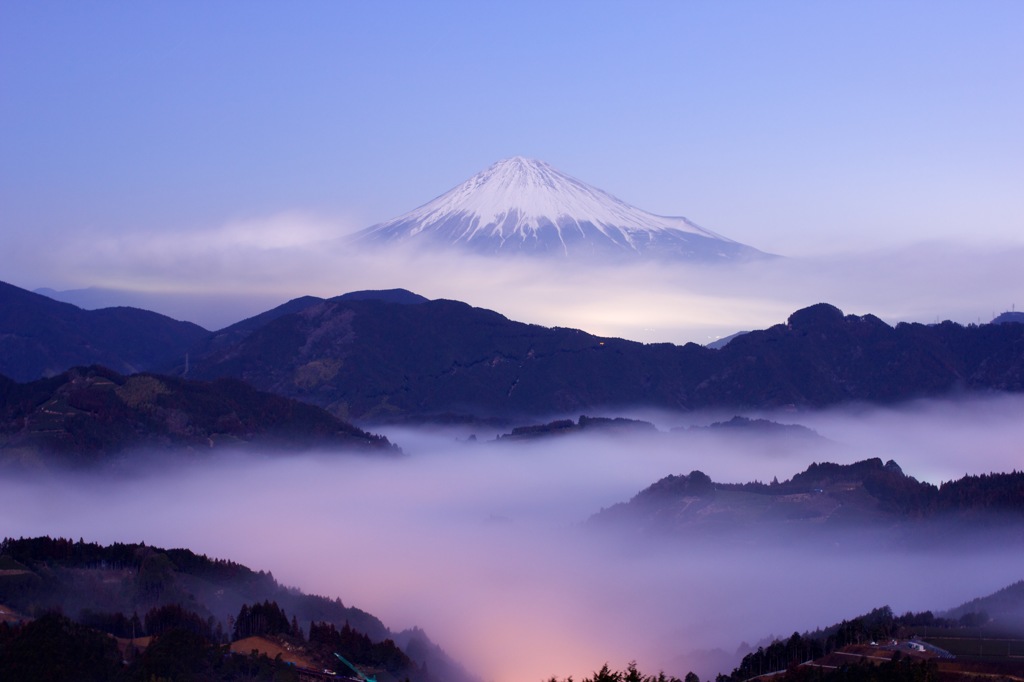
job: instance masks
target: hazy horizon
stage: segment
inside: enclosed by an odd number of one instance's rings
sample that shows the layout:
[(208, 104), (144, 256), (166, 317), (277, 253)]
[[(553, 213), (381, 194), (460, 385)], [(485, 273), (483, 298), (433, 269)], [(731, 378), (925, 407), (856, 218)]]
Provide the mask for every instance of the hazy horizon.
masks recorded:
[[(396, 0), (370, 4), (313, 3), (302, 7), (230, 1), (207, 6), (92, 4), (88, 8), (12, 1), (1, 6), (0, 123), (4, 130), (0, 167), (0, 278), (27, 289), (97, 287), (156, 296), (158, 311), (216, 328), (299, 295), (333, 296), (357, 289), (402, 287), (495, 310), (514, 319), (645, 341), (698, 342), (780, 322), (793, 310), (822, 301), (887, 320), (975, 322), (1024, 302), (1024, 280), (1015, 274), (1024, 249), (1024, 128), (1024, 42), (1018, 40), (1024, 5), (1007, 0), (974, 4), (915, 1), (847, 6), (798, 1), (783, 6), (590, 2), (473, 5), (454, 0), (424, 5)], [(730, 239), (788, 258), (763, 268), (637, 267), (588, 273), (559, 262), (507, 262), (352, 254), (337, 242), (347, 234), (413, 210), (499, 160), (518, 155), (535, 158), (648, 212), (681, 216)]]
[[(188, 241), (178, 253), (171, 242), (163, 243), (164, 257), (174, 263), (188, 262), (187, 274), (168, 272), (164, 278), (151, 261), (134, 256), (132, 242), (120, 243), (118, 261), (125, 280), (113, 280), (99, 271), (107, 267), (102, 259), (95, 260), (95, 281), (108, 289), (71, 298), (87, 308), (110, 304), (144, 307), (215, 331), (300, 296), (331, 297), (358, 290), (404, 288), (431, 299), (447, 298), (496, 311), (513, 320), (538, 325), (578, 328), (595, 335), (617, 337), (648, 343), (707, 343), (736, 332), (762, 329), (784, 322), (796, 310), (825, 301), (852, 315), (873, 314), (892, 326), (900, 322), (936, 323), (947, 319), (963, 324), (986, 323), (1024, 300), (1024, 282), (1017, 271), (1024, 254), (1024, 247), (1000, 250), (933, 243), (896, 251), (872, 251), (828, 257), (787, 258), (729, 265), (676, 265), (658, 262), (599, 265), (524, 258), (498, 259), (455, 253), (418, 253), (400, 250), (377, 253), (351, 253), (334, 240), (260, 253), (247, 253), (231, 261), (213, 251), (190, 254)], [(151, 290), (129, 289), (132, 276), (145, 274), (160, 285)], [(91, 247), (78, 243), (76, 260)], [(51, 281), (34, 288), (62, 289)], [(7, 280), (12, 284), (32, 289), (22, 282)]]

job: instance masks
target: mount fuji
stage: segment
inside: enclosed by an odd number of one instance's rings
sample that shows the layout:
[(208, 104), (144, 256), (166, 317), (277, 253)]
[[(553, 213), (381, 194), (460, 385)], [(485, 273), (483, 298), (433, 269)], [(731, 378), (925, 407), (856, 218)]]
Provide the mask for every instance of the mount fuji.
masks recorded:
[(461, 248), (484, 255), (524, 254), (557, 256), (562, 258), (655, 259), (701, 262), (727, 262), (770, 257), (765, 253), (703, 228), (685, 218), (659, 216), (630, 205), (605, 192), (558, 171), (543, 161), (514, 157), (500, 161), (432, 201), (395, 219), (366, 228), (348, 237), (353, 246), (406, 245), (427, 248)]

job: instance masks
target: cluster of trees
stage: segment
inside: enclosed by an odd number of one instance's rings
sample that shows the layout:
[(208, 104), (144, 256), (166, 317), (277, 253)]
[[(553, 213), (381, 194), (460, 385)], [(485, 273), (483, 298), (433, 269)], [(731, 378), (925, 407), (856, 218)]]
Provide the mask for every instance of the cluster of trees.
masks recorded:
[(289, 620), (284, 610), (274, 601), (266, 601), (252, 605), (243, 604), (234, 623), (233, 632), (233, 640), (260, 635), (285, 635), (299, 639), (303, 639), (303, 634), (294, 616)]
[(210, 558), (205, 555), (198, 555), (187, 549), (158, 550), (143, 543), (115, 543), (105, 546), (96, 543), (60, 537), (41, 536), (32, 538), (6, 538), (0, 541), (0, 553), (24, 564), (37, 563), (53, 564), (76, 568), (138, 568), (149, 552), (156, 552), (167, 555), (177, 570), (212, 580), (227, 580), (269, 584), (274, 582), (272, 574), (262, 571), (256, 572), (240, 564), (227, 560)]
[[(140, 543), (115, 543), (109, 546), (61, 537), (42, 536), (30, 538), (7, 538), (0, 541), (0, 568), (9, 571), (0, 582), (0, 603), (28, 616), (36, 617), (54, 609), (72, 615), (87, 611), (109, 614), (120, 612), (142, 614), (154, 607), (170, 603), (178, 603), (206, 617), (212, 614), (225, 622), (243, 602), (254, 603), (272, 599), (303, 623), (314, 621), (345, 622), (379, 640), (389, 636), (386, 627), (371, 614), (343, 603), (340, 599), (309, 595), (279, 586), (271, 572), (256, 571), (235, 562), (211, 558), (185, 549), (163, 549)], [(225, 608), (210, 601), (214, 594), (226, 592), (238, 600)]]
[(880, 459), (874, 458), (852, 464), (814, 463), (806, 470), (783, 482), (774, 481), (770, 484), (755, 482), (739, 484), (715, 484), (716, 488), (772, 495), (807, 493), (838, 481), (861, 482), (865, 490), (893, 512), (916, 518), (967, 511), (1024, 512), (1024, 472), (996, 473), (980, 475), (968, 475), (958, 480), (946, 482), (938, 486), (907, 476), (892, 462), (883, 465)]
[(145, 548), (145, 544), (130, 544), (116, 543), (105, 547), (99, 544), (59, 537), (42, 536), (33, 538), (5, 538), (0, 544), (0, 555), (6, 555), (19, 562), (28, 564), (37, 562), (50, 563), (71, 567), (109, 567), (113, 568), (138, 567), (141, 560), (138, 552), (139, 548)]
[(121, 612), (100, 612), (84, 609), (75, 621), (82, 625), (120, 638), (131, 639), (148, 636), (159, 636), (173, 629), (182, 629), (193, 633), (215, 643), (226, 643), (226, 638), (221, 624), (211, 616), (205, 619), (199, 615), (177, 604), (168, 604), (150, 609), (141, 620), (136, 612), (130, 618)]
[[(382, 623), (371, 615), (333, 600), (280, 587), (269, 572), (255, 571), (234, 562), (211, 559), (184, 549), (165, 550), (141, 544), (116, 544), (109, 546), (64, 538), (6, 538), (0, 544), (0, 568), (6, 573), (0, 580), (0, 604), (37, 620), (5, 626), (0, 634), (0, 678), (7, 679), (8, 662), (16, 670), (35, 670), (48, 656), (82, 661), (83, 669), (97, 668), (95, 679), (125, 680), (163, 678), (213, 680), (234, 678), (219, 676), (236, 667), (225, 649), (230, 640), (255, 635), (278, 636), (297, 644), (306, 644), (299, 619), (313, 623), (323, 645), (322, 660), (333, 662), (334, 650), (359, 664), (376, 665), (421, 679), (428, 678), (391, 640), (374, 643), (388, 634)], [(96, 642), (112, 643), (111, 636), (129, 639), (148, 636), (155, 638), (144, 652), (133, 654), (101, 652)], [(226, 591), (241, 602), (236, 618), (223, 611), (214, 614), (204, 598)], [(10, 679), (71, 679), (77, 677), (44, 666), (44, 671)], [(255, 660), (244, 663), (253, 672), (274, 667)], [(191, 661), (186, 673), (170, 675), (180, 661)], [(116, 678), (105, 665), (88, 663), (109, 659), (115, 661)], [(126, 668), (120, 661), (124, 654), (132, 664)], [(126, 669), (149, 671), (137, 677)], [(332, 623), (346, 623), (339, 631)], [(93, 652), (87, 655), (78, 649), (84, 647)], [(94, 679), (84, 672), (79, 679)]]
[(144, 623), (137, 613), (133, 613), (130, 618), (122, 612), (102, 612), (89, 609), (82, 609), (76, 621), (85, 626), (122, 638), (132, 638), (146, 635), (146, 629)]
[[(904, 636), (914, 628), (927, 627), (952, 628), (974, 627), (981, 622), (988, 621), (984, 613), (969, 613), (956, 620), (940, 618), (928, 611), (918, 613), (908, 612), (901, 616), (894, 615), (890, 607), (883, 606), (859, 617), (839, 623), (830, 627), (803, 634), (795, 633), (786, 640), (778, 640), (745, 656), (738, 667), (728, 676), (721, 676), (719, 682), (740, 682), (766, 673), (790, 670), (802, 663), (821, 657), (849, 645), (888, 640)], [(891, 674), (902, 674), (908, 671), (903, 667), (896, 667)], [(851, 679), (891, 679), (887, 678), (857, 678)]]
[[(31, 538), (7, 538), (0, 542), (0, 567), (15, 570), (0, 581), (0, 602), (26, 615), (38, 616), (54, 609), (71, 614), (86, 612), (90, 617), (135, 611), (142, 613), (154, 607), (178, 602), (208, 617), (211, 612), (195, 597), (197, 579), (207, 591), (228, 588), (243, 595), (274, 595), (283, 591), (270, 572), (255, 571), (234, 562), (209, 558), (186, 549), (164, 550), (141, 543), (117, 543), (107, 546), (59, 537), (42, 536)], [(125, 624), (112, 622), (104, 628), (112, 631)], [(112, 571), (121, 584), (114, 586), (107, 571)]]
[[(646, 675), (639, 671), (635, 661), (631, 661), (623, 671), (612, 670), (607, 663), (589, 677), (585, 678), (580, 682), (684, 682), (673, 676), (666, 676), (665, 672), (660, 672), (656, 675)], [(685, 682), (700, 682), (699, 678), (695, 673), (691, 672), (685, 676)], [(561, 681), (552, 676), (547, 682), (573, 682), (573, 678), (570, 676)]]
[(314, 622), (310, 624), (309, 642), (310, 648), (325, 658), (330, 658), (335, 651), (349, 660), (370, 666), (381, 667), (395, 674), (404, 673), (415, 667), (415, 663), (390, 639), (375, 643), (366, 635), (355, 630), (346, 622), (340, 630), (333, 623), (321, 622)]
[(960, 479), (943, 483), (938, 487), (926, 482), (921, 482), (900, 472), (887, 469), (868, 473), (863, 480), (864, 488), (890, 509), (905, 515), (919, 518), (964, 512), (978, 512), (1019, 513), (1024, 511), (1024, 472), (997, 473), (978, 475), (966, 475)]
[(122, 671), (121, 659), (114, 639), (92, 628), (76, 623), (54, 612), (29, 623), (0, 623), (0, 666), (4, 679), (45, 681), (76, 680), (83, 682), (103, 682), (116, 679)]
[(1014, 471), (1010, 473), (998, 473), (978, 475), (969, 475), (957, 480), (943, 483), (939, 489), (939, 498), (944, 506), (951, 509), (971, 508), (992, 511), (1024, 511), (1024, 472)]
[(306, 638), (295, 617), (289, 619), (285, 611), (273, 600), (251, 605), (243, 604), (234, 622), (232, 639), (237, 640), (256, 635), (281, 637), (297, 644), (305, 644), (313, 657), (329, 663), (337, 652), (350, 661), (366, 666), (382, 668), (398, 677), (406, 676), (411, 672), (417, 672), (415, 663), (390, 638), (374, 643), (367, 634), (355, 630), (347, 621), (339, 630), (334, 623), (313, 621), (310, 625), (308, 638)]
[(146, 634), (158, 637), (172, 630), (184, 630), (213, 643), (222, 643), (224, 639), (224, 634), (220, 624), (212, 616), (204, 620), (201, 616), (176, 604), (169, 604), (151, 609), (145, 616), (144, 625)]
[(206, 682), (232, 682), (238, 680), (254, 680), (262, 682), (298, 682), (298, 675), (294, 668), (263, 656), (228, 655), (226, 647), (216, 642), (196, 614), (170, 609), (154, 616), (154, 627), (164, 628), (141, 654), (130, 649), (123, 656), (115, 640), (104, 633), (76, 622), (56, 612), (46, 614), (36, 620), (16, 624), (0, 623), (0, 668), (4, 679), (40, 682), (63, 682), (68, 679), (83, 682), (151, 682), (155, 680), (194, 680)]
[[(897, 651), (892, 660), (876, 665), (865, 662), (858, 662), (832, 669), (799, 665), (849, 644), (889, 638), (896, 635), (909, 625), (924, 623), (933, 624), (947, 622), (936, 618), (929, 612), (894, 617), (889, 607), (883, 607), (858, 618), (803, 636), (795, 632), (788, 640), (777, 640), (770, 645), (746, 656), (740, 666), (729, 675), (718, 674), (715, 682), (743, 682), (770, 672), (778, 682), (933, 682), (939, 678), (936, 662), (902, 657)], [(635, 662), (631, 662), (623, 671), (612, 670), (607, 663), (581, 682), (701, 682), (694, 672), (688, 673), (682, 681), (663, 672), (656, 675), (646, 675), (639, 671)], [(571, 676), (562, 680), (552, 676), (547, 682), (574, 682)]]
[(892, 660), (883, 662), (877, 665), (869, 662), (858, 662), (833, 669), (814, 668), (809, 666), (792, 666), (773, 678), (777, 682), (935, 682), (940, 679), (937, 665), (934, 660), (917, 660), (902, 656), (897, 651)]
[[(794, 632), (788, 640), (776, 640), (766, 647), (760, 647), (743, 658), (739, 666), (727, 677), (734, 682), (739, 682), (766, 673), (779, 671), (822, 656), (828, 653), (827, 643), (818, 638), (808, 636), (806, 637)], [(836, 640), (832, 639), (833, 650), (846, 644), (836, 646)]]
[(15, 540), (7, 539), (0, 543), (0, 557), (22, 570), (0, 581), (0, 602), (30, 616), (38, 616), (52, 610), (74, 614), (89, 610), (94, 615), (109, 612), (141, 612), (169, 603), (181, 603), (199, 611), (203, 610), (179, 580), (176, 566), (164, 552), (142, 545), (116, 543), (108, 547), (60, 538), (41, 537)]
[[(142, 618), (116, 613), (84, 612), (77, 622), (57, 612), (49, 612), (34, 620), (21, 623), (0, 623), (0, 670), (4, 679), (44, 682), (73, 679), (85, 682), (139, 682), (157, 679), (188, 679), (215, 682), (245, 679), (288, 682), (299, 679), (294, 668), (263, 656), (230, 654), (221, 625), (212, 618), (205, 618), (175, 603), (153, 608)], [(379, 666), (401, 677), (417, 667), (390, 639), (376, 644), (346, 623), (340, 630), (330, 623), (312, 623), (309, 647), (322, 661), (332, 660), (335, 651), (362, 665)], [(266, 601), (242, 606), (235, 622), (233, 640), (255, 635), (279, 636), (296, 643), (306, 640), (294, 617), (290, 618), (276, 602)], [(133, 643), (122, 653), (111, 635), (126, 638), (149, 636), (153, 639), (142, 652), (136, 650)]]

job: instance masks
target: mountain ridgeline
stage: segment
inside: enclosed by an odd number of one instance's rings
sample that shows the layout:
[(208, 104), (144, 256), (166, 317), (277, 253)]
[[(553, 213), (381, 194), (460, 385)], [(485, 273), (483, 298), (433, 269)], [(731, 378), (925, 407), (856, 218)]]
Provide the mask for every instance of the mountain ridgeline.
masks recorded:
[(362, 420), (517, 418), (632, 407), (655, 407), (667, 409), (821, 407), (853, 401), (885, 403), (966, 392), (1021, 391), (1024, 386), (1024, 325), (899, 324), (893, 328), (872, 315), (848, 316), (829, 304), (819, 304), (793, 313), (785, 324), (745, 334), (717, 351), (699, 345), (647, 344), (596, 336), (574, 329), (542, 327), (511, 321), (497, 313), (448, 300), (393, 302), (342, 297), (316, 302), (297, 312), (279, 316), (232, 344), (193, 359), (189, 377), (210, 379), (225, 376), (243, 379), (257, 388), (317, 404), (344, 418)]
[(385, 438), (367, 433), (313, 405), (256, 390), (240, 380), (228, 379), (200, 382), (152, 374), (137, 374), (127, 377), (99, 366), (71, 369), (56, 376), (22, 384), (0, 379), (0, 462), (38, 465), (45, 460), (76, 465), (106, 463), (125, 453), (142, 449), (151, 452), (184, 449), (195, 451), (223, 450), (244, 445), (248, 449), (345, 449), (384, 454), (398, 452)]
[(823, 546), (855, 545), (863, 539), (875, 546), (889, 541), (900, 546), (948, 546), (957, 538), (973, 543), (992, 541), (999, 545), (1024, 539), (1024, 471), (968, 476), (936, 486), (905, 474), (896, 462), (873, 458), (850, 464), (815, 463), (789, 480), (735, 484), (717, 483), (701, 471), (667, 476), (638, 493), (629, 501), (602, 510), (587, 521), (592, 528), (609, 528), (650, 537), (678, 536), (713, 538), (716, 543), (735, 538), (750, 544), (804, 541)]
[(125, 374), (151, 369), (181, 356), (210, 333), (196, 324), (178, 321), (150, 311), (126, 307), (107, 308), (89, 311), (0, 282), (0, 373), (17, 381), (27, 381), (60, 373), (72, 367), (99, 364)]
[[(645, 344), (563, 328), (548, 328), (509, 320), (496, 312), (449, 300), (429, 300), (405, 290), (358, 292), (329, 299), (303, 297), (214, 333), (144, 311), (115, 309), (88, 312), (3, 284), (0, 325), (0, 374), (22, 382), (58, 374), (74, 366), (102, 364), (121, 374), (148, 371), (200, 380), (238, 378), (259, 390), (312, 403), (345, 420), (378, 421), (503, 419), (509, 422), (553, 415), (648, 406), (672, 410), (822, 407), (849, 402), (894, 403), (915, 398), (1024, 390), (1024, 325), (1013, 323), (977, 325), (898, 323), (894, 328), (872, 315), (854, 316), (825, 303), (798, 310), (783, 324), (741, 335), (717, 350), (699, 345)], [(90, 331), (98, 318), (103, 332)]]

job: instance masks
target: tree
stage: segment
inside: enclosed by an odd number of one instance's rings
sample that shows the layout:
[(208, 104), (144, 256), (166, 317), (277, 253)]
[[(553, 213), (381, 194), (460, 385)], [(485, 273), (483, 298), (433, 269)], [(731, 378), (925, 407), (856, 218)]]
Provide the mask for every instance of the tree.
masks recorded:
[(636, 661), (630, 661), (625, 672), (624, 673), (620, 673), (622, 682), (645, 682), (644, 676), (638, 671)]
[(612, 671), (606, 662), (599, 671), (595, 672), (593, 677), (589, 678), (585, 678), (583, 682), (623, 682), (623, 678), (622, 673)]
[(213, 620), (203, 620), (201, 616), (176, 604), (170, 604), (152, 609), (145, 614), (145, 630), (148, 635), (159, 636), (172, 629), (180, 629), (189, 631), (212, 643), (216, 640), (213, 630)]
[(281, 634), (293, 634), (291, 625), (285, 613), (276, 602), (266, 601), (251, 606), (243, 604), (235, 621), (232, 636), (234, 640), (243, 639), (251, 636)]
[(7, 629), (0, 639), (0, 668), (4, 680), (31, 680), (38, 682), (77, 680), (84, 682), (101, 682), (115, 678), (120, 670), (120, 657), (113, 639), (97, 631), (75, 623), (61, 614), (49, 613), (32, 622)]

